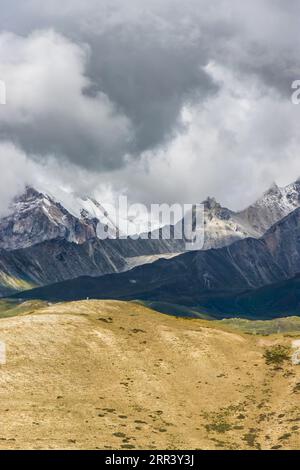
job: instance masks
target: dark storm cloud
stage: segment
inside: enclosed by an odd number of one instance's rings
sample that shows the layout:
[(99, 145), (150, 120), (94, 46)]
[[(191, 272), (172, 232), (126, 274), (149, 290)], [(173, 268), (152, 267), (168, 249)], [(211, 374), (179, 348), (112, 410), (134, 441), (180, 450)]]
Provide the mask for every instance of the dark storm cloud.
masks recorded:
[[(205, 41), (199, 40), (200, 30), (198, 25), (190, 25), (190, 18), (186, 24), (180, 24), (181, 18), (175, 15), (175, 19), (163, 17), (167, 12), (154, 9), (153, 15), (133, 3), (132, 17), (121, 11), (116, 17), (107, 11), (97, 11), (97, 5), (84, 9), (82, 17), (76, 15), (77, 9), (74, 3), (71, 16), (63, 11), (54, 15), (52, 7), (43, 17), (37, 7), (37, 2), (29, 2), (26, 10), (22, 12), (23, 22), (17, 17), (15, 22), (9, 9), (2, 18), (2, 26), (11, 29), (16, 33), (26, 35), (34, 28), (45, 28), (51, 26), (77, 44), (88, 44), (90, 51), (85, 72), (92, 81), (84, 91), (86, 95), (91, 97), (98, 93), (104, 93), (114, 106), (115, 112), (127, 118), (131, 127), (131, 135), (120, 139), (117, 134), (108, 142), (104, 143), (98, 139), (91, 138), (90, 133), (83, 128), (78, 132), (73, 126), (73, 121), (63, 123), (59, 117), (46, 112), (35, 121), (27, 123), (6, 123), (2, 127), (2, 136), (18, 143), (29, 153), (54, 153), (61, 157), (63, 155), (77, 163), (96, 168), (100, 165), (113, 168), (122, 164), (125, 154), (136, 154), (153, 148), (168, 141), (181, 128), (180, 115), (182, 107), (186, 102), (204, 100), (218, 89), (203, 68), (208, 62)], [(72, 108), (71, 113), (81, 111)], [(72, 82), (72, 76), (70, 72), (68, 79)], [(118, 145), (114, 145), (114, 140), (119, 141)]]
[[(105, 142), (91, 136), (84, 126), (79, 130), (73, 127), (73, 122), (62, 122), (58, 117), (45, 114), (39, 117), (39, 121), (24, 125), (7, 124), (2, 129), (2, 136), (17, 142), (29, 153), (56, 153), (77, 163), (92, 167), (102, 165), (113, 168), (122, 164), (125, 155), (139, 153), (156, 147), (172, 138), (180, 129), (180, 113), (183, 105), (190, 101), (202, 101), (216, 92), (217, 87), (203, 69), (212, 59), (225, 63), (243, 74), (253, 75), (282, 93), (289, 94), (290, 84), (296, 73), (296, 55), (291, 47), (291, 42), (299, 40), (296, 19), (300, 10), (298, 4), (293, 1), (288, 4), (266, 0), (243, 3), (235, 1), (188, 1), (183, 3), (176, 0), (150, 1), (145, 5), (133, 0), (125, 3), (116, 0), (102, 2), (75, 0), (62, 3), (54, 0), (47, 5), (43, 2), (32, 0), (22, 3), (13, 0), (2, 2), (1, 28), (26, 36), (34, 29), (52, 28), (76, 43), (89, 45), (90, 53), (84, 72), (92, 81), (84, 92), (90, 94), (100, 92), (105, 94), (119, 113), (127, 118), (131, 126), (131, 136), (116, 136), (117, 146), (109, 139)], [(282, 28), (279, 36), (285, 36), (278, 41), (278, 28)]]
[(133, 122), (135, 129), (135, 142), (134, 151), (140, 152), (160, 144), (170, 137), (174, 131), (174, 126), (179, 125), (178, 120), (182, 106), (187, 102), (202, 100), (214, 93), (218, 89), (202, 68), (207, 64), (207, 58), (198, 45), (180, 43), (175, 36), (167, 38), (166, 44), (160, 42), (159, 33), (154, 28), (149, 38), (149, 30), (144, 30), (145, 25), (139, 27), (140, 31), (133, 29), (125, 31), (118, 28), (101, 37), (99, 42), (95, 39), (91, 41), (93, 56), (90, 71), (92, 78), (97, 82), (97, 77), (101, 77), (101, 86), (112, 99)]
[[(299, 20), (300, 6), (299, 1), (259, 0), (244, 1), (236, 0), (152, 0), (145, 2), (138, 0), (74, 0), (43, 2), (39, 0), (1, 0), (0, 30), (15, 33), (3, 38), (0, 61), (0, 79), (6, 74), (11, 98), (5, 114), (0, 114), (0, 139), (15, 143), (37, 161), (50, 155), (93, 171), (108, 171), (104, 178), (132, 187), (140, 186), (138, 198), (144, 199), (141, 193), (154, 191), (165, 200), (176, 199), (181, 176), (194, 181), (190, 196), (195, 198), (200, 184), (225, 197), (229, 183), (222, 183), (224, 173), (238, 185), (253, 173), (252, 180), (259, 181), (255, 173), (260, 161), (259, 189), (266, 179), (282, 173), (286, 158), (295, 173), (298, 144), (295, 108), (290, 106), (291, 81), (300, 77), (298, 52), (300, 48)], [(170, 171), (170, 183), (163, 187), (155, 181), (162, 170), (166, 181)], [(188, 107), (193, 121), (182, 117)], [(138, 182), (133, 176), (138, 167)]]

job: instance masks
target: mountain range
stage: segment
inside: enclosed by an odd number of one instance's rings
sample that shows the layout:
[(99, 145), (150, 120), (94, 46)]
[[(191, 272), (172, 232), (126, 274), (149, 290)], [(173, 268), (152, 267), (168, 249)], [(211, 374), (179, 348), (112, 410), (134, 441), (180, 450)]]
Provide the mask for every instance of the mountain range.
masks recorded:
[[(99, 240), (98, 229), (112, 231), (118, 230), (101, 204), (91, 198), (81, 198), (77, 207), (71, 209), (64, 201), (32, 188), (26, 188), (26, 192), (13, 201), (9, 214), (0, 220), (0, 293), (5, 296), (20, 292), (19, 297), (26, 298), (40, 297), (55, 300), (71, 300), (89, 297), (98, 298), (137, 299), (171, 306), (179, 305), (201, 309), (213, 315), (229, 315), (230, 311), (244, 315), (258, 313), (262, 315), (263, 303), (248, 299), (258, 290), (277, 283), (285, 282), (284, 290), (290, 281), (294, 286), (296, 277), (300, 270), (300, 181), (281, 188), (274, 184), (260, 199), (243, 211), (235, 212), (223, 207), (213, 198), (207, 198), (204, 202), (204, 250), (186, 252), (184, 240), (177, 240), (174, 235), (181, 221), (171, 228), (172, 237), (168, 240), (150, 238), (154, 234), (149, 233), (147, 239), (111, 239)], [(160, 233), (170, 227), (163, 227)], [(252, 311), (249, 305), (256, 306)]]
[[(44, 287), (20, 294), (22, 298), (34, 298), (54, 300), (77, 300), (87, 298), (94, 298), (103, 299), (108, 298), (130, 300), (156, 301), (187, 306), (192, 308), (200, 306), (206, 311), (212, 310), (221, 311), (220, 302), (213, 308), (212, 300), (218, 298), (223, 300), (227, 306), (226, 311), (232, 308), (236, 309), (236, 297), (246, 292), (294, 278), (299, 272), (300, 260), (300, 207), (273, 226), (259, 239), (247, 238), (222, 248), (198, 251), (185, 253), (168, 260), (162, 259), (151, 264), (139, 266), (127, 272), (96, 277), (83, 277)], [(245, 310), (239, 309), (238, 313), (245, 314)]]

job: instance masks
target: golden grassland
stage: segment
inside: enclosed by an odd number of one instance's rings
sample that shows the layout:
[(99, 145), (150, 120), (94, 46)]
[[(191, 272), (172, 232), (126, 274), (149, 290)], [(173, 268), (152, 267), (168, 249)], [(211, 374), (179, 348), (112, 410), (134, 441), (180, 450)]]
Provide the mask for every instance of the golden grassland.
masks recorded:
[[(7, 350), (7, 362), (0, 366), (0, 449), (262, 449), (300, 449), (300, 366), (293, 365), (290, 359), (291, 342), (300, 337), (297, 332), (265, 336), (248, 334), (232, 328), (225, 323), (177, 318), (157, 313), (141, 305), (125, 302), (92, 300), (51, 305), (40, 302), (29, 302), (16, 307), (18, 315), (0, 319), (0, 341), (5, 342)], [(284, 354), (279, 354), (275, 345), (283, 347)]]

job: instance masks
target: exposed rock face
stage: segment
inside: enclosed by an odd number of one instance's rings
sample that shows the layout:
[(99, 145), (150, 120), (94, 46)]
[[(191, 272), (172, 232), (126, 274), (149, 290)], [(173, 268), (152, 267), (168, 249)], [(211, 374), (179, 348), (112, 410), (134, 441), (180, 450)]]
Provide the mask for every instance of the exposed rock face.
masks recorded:
[(107, 273), (122, 271), (126, 265), (126, 261), (113, 246), (105, 241), (94, 239), (81, 244), (71, 243), (63, 239), (56, 239), (43, 242), (28, 248), (11, 251), (0, 250), (0, 293), (5, 296), (12, 291), (17, 289), (21, 290), (74, 278), (85, 275), (90, 276), (98, 276)]
[(96, 232), (98, 220), (89, 218), (86, 213), (79, 219), (70, 214), (61, 204), (54, 201), (50, 196), (38, 192), (29, 186), (21, 197), (15, 199), (11, 207), (11, 214), (4, 218), (0, 219), (0, 248), (10, 250), (29, 247), (47, 240), (59, 238), (63, 238), (68, 241), (80, 244), (96, 237)]
[(262, 234), (274, 224), (286, 216), (300, 206), (300, 180), (281, 188), (274, 183), (269, 190), (265, 192), (263, 196), (255, 203), (237, 214), (239, 218), (240, 218), (249, 224), (255, 230), (262, 235)]
[(83, 278), (70, 281), (40, 289), (35, 292), (25, 294), (26, 299), (31, 297), (71, 300), (84, 298), (88, 296), (98, 298), (137, 299), (168, 301), (174, 303), (189, 305), (198, 305), (201, 301), (201, 296), (208, 293), (216, 295), (221, 292), (228, 293), (245, 289), (253, 289), (294, 277), (300, 270), (300, 208), (276, 224), (259, 240), (251, 238), (239, 241), (227, 247), (183, 254), (169, 260), (160, 260), (150, 265), (140, 266), (128, 272), (110, 275), (95, 279), (89, 278)]
[[(73, 204), (67, 204), (67, 210), (64, 204), (51, 197), (32, 188), (27, 188), (25, 194), (14, 201), (11, 207), (10, 215), (0, 220), (0, 248), (10, 250), (28, 247), (41, 242), (58, 238), (63, 238), (68, 241), (80, 244), (97, 237), (99, 230), (106, 226), (108, 231), (114, 233), (118, 230), (114, 223), (100, 203), (90, 198), (77, 198)], [(259, 238), (275, 223), (300, 206), (300, 180), (283, 188), (274, 185), (254, 204), (243, 211), (237, 213), (221, 206), (214, 198), (208, 198), (203, 202), (204, 208), (204, 242), (203, 249), (218, 248), (248, 237)], [(115, 243), (123, 256), (152, 255), (162, 253), (177, 253), (185, 251), (185, 244), (183, 240), (178, 239), (178, 233), (181, 234), (182, 220), (173, 227), (165, 227), (160, 230), (155, 230), (151, 235), (152, 240), (138, 240), (134, 243), (130, 240), (123, 240)]]
[[(236, 241), (244, 239), (248, 237), (259, 238), (274, 224), (286, 216), (300, 206), (300, 180), (281, 189), (275, 184), (256, 202), (245, 210), (238, 212), (231, 211), (230, 209), (223, 207), (213, 198), (209, 197), (201, 203), (204, 205), (204, 240), (203, 249), (218, 248), (229, 245)], [(181, 229), (182, 221), (175, 225), (174, 230), (175, 234)], [(184, 244), (180, 244), (177, 240), (177, 250), (184, 251)]]
[[(165, 254), (180, 254), (186, 251), (185, 241), (176, 238), (177, 231), (181, 231), (182, 221), (171, 227), (165, 227), (155, 232), (155, 236), (171, 232), (169, 239), (108, 239), (100, 241), (96, 236), (99, 225), (103, 228), (107, 219), (104, 208), (97, 201), (79, 199), (78, 208), (71, 207), (72, 213), (54, 198), (28, 187), (25, 194), (14, 201), (10, 215), (0, 220), (0, 250), (0, 294), (5, 295), (13, 290), (24, 290), (34, 286), (44, 285), (85, 275), (94, 276), (123, 271), (141, 263), (145, 257), (155, 257)], [(208, 198), (204, 203), (204, 249), (209, 251), (185, 253), (182, 257), (166, 262), (156, 263), (151, 272), (149, 266), (138, 271), (144, 280), (149, 279), (149, 285), (144, 285), (145, 293), (152, 287), (152, 277), (148, 278), (148, 274), (154, 272), (155, 287), (161, 283), (167, 291), (165, 284), (171, 276), (180, 277), (180, 290), (185, 285), (192, 296), (197, 289), (224, 289), (257, 287), (289, 277), (300, 271), (299, 265), (297, 233), (298, 227), (297, 211), (288, 218), (270, 229), (262, 240), (256, 241), (272, 223), (288, 214), (300, 204), (300, 181), (283, 188), (273, 185), (260, 200), (246, 210), (238, 213), (222, 207), (214, 198)], [(112, 223), (108, 222), (108, 229), (112, 231), (116, 229)], [(135, 258), (134, 264), (127, 262), (127, 258)], [(208, 249), (227, 247), (222, 250), (210, 250)]]
[(229, 245), (234, 242), (249, 237), (259, 237), (262, 233), (253, 228), (253, 226), (246, 220), (241, 217), (236, 213), (228, 209), (223, 207), (213, 198), (209, 198), (203, 202), (204, 206), (204, 249), (217, 248)]
[[(209, 197), (202, 203), (204, 211), (201, 206), (195, 206), (192, 212), (188, 212), (183, 219), (178, 222), (173, 226), (166, 226), (159, 230), (152, 232), (157, 237), (162, 235), (161, 245), (165, 246), (164, 250), (170, 252), (187, 252), (185, 240), (182, 240), (182, 234), (187, 234), (187, 242), (189, 242), (189, 235), (192, 229), (199, 239), (204, 241), (199, 248), (205, 250), (212, 248), (217, 248), (229, 245), (234, 242), (249, 237), (258, 237), (262, 234), (253, 228), (248, 222), (229, 209), (221, 206), (214, 198)], [(171, 233), (171, 237), (169, 237), (168, 233)]]
[(243, 211), (235, 212), (223, 207), (213, 198), (208, 198), (203, 202), (204, 206), (204, 245), (202, 249), (217, 248), (229, 245), (234, 242), (248, 237), (259, 238), (272, 226), (300, 206), (300, 179), (284, 188), (280, 188), (274, 183), (269, 190), (268, 189), (260, 199)]

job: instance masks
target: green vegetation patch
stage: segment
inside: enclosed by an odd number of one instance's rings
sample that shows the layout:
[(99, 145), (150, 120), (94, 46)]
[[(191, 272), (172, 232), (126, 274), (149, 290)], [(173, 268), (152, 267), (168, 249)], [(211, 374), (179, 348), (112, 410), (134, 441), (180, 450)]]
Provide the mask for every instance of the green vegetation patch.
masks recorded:
[(255, 335), (266, 335), (288, 333), (296, 333), (300, 331), (300, 317), (287, 317), (270, 320), (250, 320), (238, 318), (232, 318), (214, 322), (214, 323), (218, 323), (243, 332)]
[(264, 357), (267, 365), (281, 366), (284, 362), (289, 360), (290, 358), (291, 351), (289, 347), (282, 345), (274, 345), (266, 350), (264, 354)]
[(5, 299), (7, 300), (0, 300), (0, 318), (5, 318), (10, 317), (27, 314), (31, 313), (37, 310), (46, 306), (47, 304), (46, 302), (38, 301), (28, 301), (24, 302), (17, 300)]

